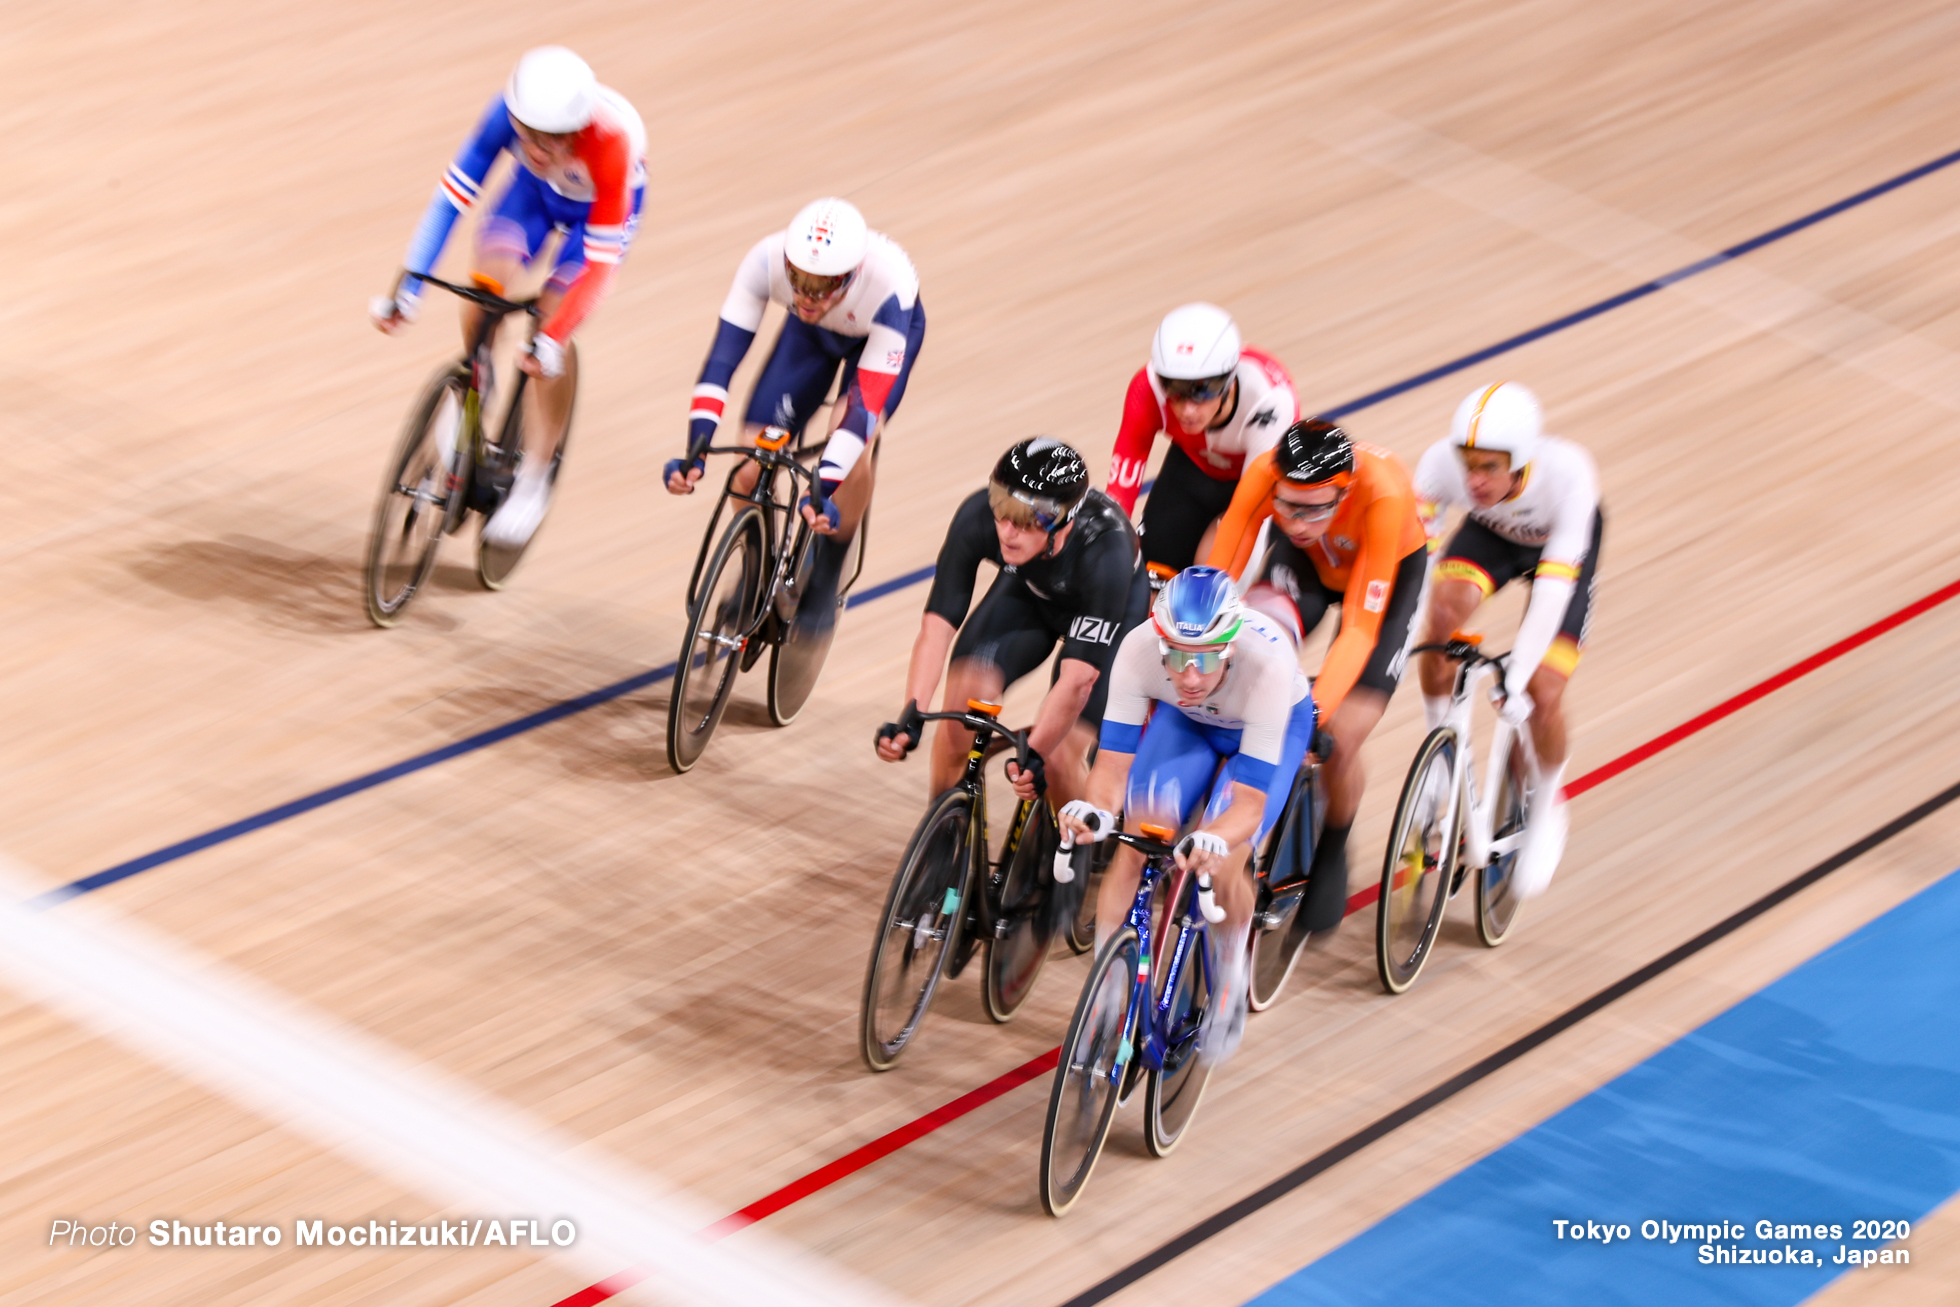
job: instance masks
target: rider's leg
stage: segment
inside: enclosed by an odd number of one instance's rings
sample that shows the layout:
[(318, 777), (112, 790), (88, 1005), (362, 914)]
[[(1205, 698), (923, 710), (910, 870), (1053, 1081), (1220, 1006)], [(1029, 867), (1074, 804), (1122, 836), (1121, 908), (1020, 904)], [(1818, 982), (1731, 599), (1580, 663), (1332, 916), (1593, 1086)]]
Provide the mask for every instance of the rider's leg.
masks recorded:
[[(966, 711), (968, 699), (1000, 704), (1005, 687), (1040, 667), (1054, 649), (1055, 637), (1046, 629), (1033, 598), (1017, 573), (1001, 572), (961, 627), (951, 652), (942, 712)], [(930, 793), (937, 794), (958, 781), (974, 736), (958, 723), (942, 722), (935, 736), (929, 777)]]
[[(1488, 592), (1477, 581), (1445, 578), (1440, 574), (1431, 584), (1421, 644), (1437, 644), (1447, 641), (1473, 614)], [(1418, 656), (1417, 669), (1423, 698), (1426, 729), (1433, 730), (1447, 714), (1454, 684), (1455, 663), (1439, 652), (1430, 652)]]
[[(997, 665), (979, 658), (960, 658), (956, 654), (948, 673), (944, 698), (939, 710), (946, 712), (965, 711), (969, 699), (998, 703), (1005, 689), (1006, 679)], [(941, 721), (934, 736), (929, 777), (930, 792), (936, 795), (959, 782), (975, 734), (957, 722)]]
[[(1218, 756), (1201, 728), (1172, 707), (1160, 704), (1146, 725), (1130, 765), (1126, 786), (1125, 828), (1137, 832), (1146, 823), (1177, 832), (1206, 799), (1218, 770)], [(1119, 874), (1118, 866), (1131, 851), (1125, 845), (1112, 860), (1097, 902), (1097, 946), (1124, 922), (1137, 889), (1140, 858), (1130, 860)]]
[[(840, 357), (833, 349), (827, 334), (791, 315), (786, 319), (756, 380), (745, 416), (742, 442), (752, 446), (764, 428), (776, 427), (801, 432), (822, 408), (839, 371)], [(737, 470), (734, 490), (745, 495), (753, 491), (760, 469), (746, 458)]]

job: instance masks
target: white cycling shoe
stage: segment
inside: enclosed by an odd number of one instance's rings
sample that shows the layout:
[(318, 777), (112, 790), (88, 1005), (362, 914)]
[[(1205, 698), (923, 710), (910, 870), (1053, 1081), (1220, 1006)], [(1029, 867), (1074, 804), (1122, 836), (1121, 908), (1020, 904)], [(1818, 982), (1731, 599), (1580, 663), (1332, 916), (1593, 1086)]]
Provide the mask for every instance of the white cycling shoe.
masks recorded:
[(1537, 897), (1548, 888), (1562, 856), (1568, 836), (1569, 824), (1566, 802), (1562, 792), (1553, 786), (1550, 802), (1540, 811), (1531, 816), (1513, 873), (1513, 885), (1517, 896), (1526, 899)]
[(551, 486), (548, 475), (528, 475), (520, 468), (509, 495), (483, 528), (482, 537), (487, 543), (504, 548), (517, 548), (526, 545), (540, 524), (549, 504)]
[(1200, 1029), (1198, 1055), (1202, 1061), (1216, 1068), (1235, 1054), (1242, 1040), (1248, 1012), (1249, 996), (1248, 958), (1242, 948), (1235, 957), (1222, 958), (1214, 970), (1218, 986)]

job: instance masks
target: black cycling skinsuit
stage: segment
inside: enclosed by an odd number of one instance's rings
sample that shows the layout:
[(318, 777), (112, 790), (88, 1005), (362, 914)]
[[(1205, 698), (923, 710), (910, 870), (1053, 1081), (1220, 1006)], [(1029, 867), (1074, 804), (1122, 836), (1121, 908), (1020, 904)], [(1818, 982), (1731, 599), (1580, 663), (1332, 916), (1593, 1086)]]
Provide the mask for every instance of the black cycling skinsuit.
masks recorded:
[[(1151, 593), (1132, 524), (1120, 507), (1104, 493), (1090, 489), (1059, 553), (1017, 566), (1004, 566), (987, 490), (976, 491), (956, 512), (939, 555), (926, 611), (938, 615), (959, 630), (951, 660), (982, 659), (998, 667), (1008, 685), (1036, 669), (1061, 642), (1060, 659), (1076, 659), (1097, 668), (1099, 675), (1082, 718), (1099, 724), (1107, 697), (1109, 662), (1125, 634), (1148, 615)], [(1002, 569), (978, 606), (968, 615), (979, 564), (985, 560)]]

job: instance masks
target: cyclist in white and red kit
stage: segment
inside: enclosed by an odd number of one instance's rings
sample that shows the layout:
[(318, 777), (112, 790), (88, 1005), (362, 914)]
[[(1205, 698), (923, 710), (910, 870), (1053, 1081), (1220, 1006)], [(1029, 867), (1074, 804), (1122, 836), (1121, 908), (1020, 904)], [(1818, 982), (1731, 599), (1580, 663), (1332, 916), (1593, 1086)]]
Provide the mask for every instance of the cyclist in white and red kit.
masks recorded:
[(1203, 556), (1211, 528), (1228, 507), (1246, 461), (1270, 448), (1299, 415), (1293, 382), (1285, 367), (1273, 356), (1242, 344), (1237, 326), (1227, 311), (1205, 302), (1181, 306), (1165, 317), (1153, 339), (1149, 364), (1137, 372), (1129, 385), (1106, 490), (1126, 511), (1133, 512), (1156, 437), (1161, 431), (1172, 441), (1145, 508), (1140, 530), (1145, 560), (1177, 572)]

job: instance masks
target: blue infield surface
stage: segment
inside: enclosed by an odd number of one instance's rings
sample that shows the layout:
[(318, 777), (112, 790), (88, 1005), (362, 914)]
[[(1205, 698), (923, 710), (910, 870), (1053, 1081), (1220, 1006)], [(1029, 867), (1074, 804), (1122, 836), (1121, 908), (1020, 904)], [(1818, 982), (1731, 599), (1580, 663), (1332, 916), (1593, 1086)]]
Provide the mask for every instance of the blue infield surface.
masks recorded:
[(1900, 1221), (1915, 1222), (1960, 1189), (1960, 872), (1956, 872), (1253, 1300), (1262, 1307), (1434, 1303), (1519, 1305), (1726, 1304), (1777, 1307), (1800, 1303), (1868, 1254), (1884, 1256)]

